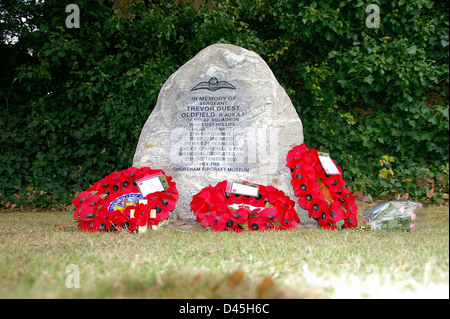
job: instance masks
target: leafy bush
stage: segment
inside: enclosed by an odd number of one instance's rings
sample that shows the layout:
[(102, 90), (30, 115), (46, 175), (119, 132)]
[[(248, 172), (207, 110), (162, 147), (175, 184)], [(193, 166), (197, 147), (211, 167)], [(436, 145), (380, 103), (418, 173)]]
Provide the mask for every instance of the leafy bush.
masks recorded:
[[(67, 2), (47, 0), (37, 5), (25, 4), (2, 8), (2, 37), (17, 33), (18, 41), (0, 45), (1, 68), (8, 75), (0, 83), (2, 106), (0, 120), (2, 131), (0, 143), (0, 206), (28, 204), (45, 207), (57, 203), (67, 205), (77, 192), (115, 170), (120, 170), (130, 166), (141, 129), (156, 102), (158, 92), (169, 75), (203, 48), (217, 42), (233, 43), (255, 51), (265, 59), (290, 96), (304, 124), (305, 143), (312, 148), (328, 151), (344, 170), (345, 178), (353, 189), (377, 196), (408, 195), (418, 200), (439, 200), (448, 190), (448, 143), (449, 129), (448, 106), (448, 3), (427, 1), (330, 1), (310, 2), (293, 0), (283, 1), (241, 0), (209, 1), (207, 6), (193, 6), (187, 1), (134, 1), (126, 18), (119, 18), (112, 8), (112, 2), (92, 0), (79, 3), (81, 28), (68, 29), (65, 24)], [(365, 23), (371, 13), (365, 10), (371, 2), (380, 7), (380, 28), (368, 28)], [(25, 26), (19, 19), (29, 17)], [(10, 10), (8, 18), (3, 10)]]

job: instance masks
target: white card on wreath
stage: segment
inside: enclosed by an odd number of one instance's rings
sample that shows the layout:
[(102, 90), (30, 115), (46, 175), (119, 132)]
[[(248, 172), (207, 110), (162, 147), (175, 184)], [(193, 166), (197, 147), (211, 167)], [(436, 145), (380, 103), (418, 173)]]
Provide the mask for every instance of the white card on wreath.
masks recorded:
[(252, 196), (257, 197), (259, 194), (259, 189), (258, 185), (235, 182), (230, 183), (232, 184), (229, 183), (229, 192), (231, 193), (248, 196)]
[(328, 153), (324, 153), (320, 152), (319, 151), (318, 156), (323, 168), (327, 174), (332, 175), (338, 175), (341, 173), (340, 172), (335, 164), (331, 159), (331, 158)]
[(145, 197), (149, 194), (156, 192), (160, 192), (165, 190), (168, 186), (167, 180), (165, 176), (161, 174), (159, 175), (153, 176), (136, 181), (140, 191), (143, 197)]

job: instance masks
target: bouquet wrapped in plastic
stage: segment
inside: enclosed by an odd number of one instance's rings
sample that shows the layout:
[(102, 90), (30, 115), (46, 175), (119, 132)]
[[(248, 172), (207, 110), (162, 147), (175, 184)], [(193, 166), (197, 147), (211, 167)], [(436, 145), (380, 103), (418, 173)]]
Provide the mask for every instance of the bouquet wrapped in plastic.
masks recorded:
[(418, 208), (423, 208), (423, 205), (417, 202), (406, 200), (402, 201), (392, 201), (381, 203), (363, 210), (363, 219), (365, 223), (371, 226), (372, 230), (376, 231), (380, 230), (384, 231), (388, 230), (397, 229), (412, 231), (416, 230), (415, 225), (413, 222), (417, 217), (414, 211)]

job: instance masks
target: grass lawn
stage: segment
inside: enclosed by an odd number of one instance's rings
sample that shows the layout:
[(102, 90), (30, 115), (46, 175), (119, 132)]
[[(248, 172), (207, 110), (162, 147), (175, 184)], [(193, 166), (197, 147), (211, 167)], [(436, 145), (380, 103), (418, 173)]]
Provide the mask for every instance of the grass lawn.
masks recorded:
[(142, 234), (112, 233), (82, 233), (74, 225), (71, 212), (0, 212), (0, 298), (376, 298), (449, 298), (449, 206), (430, 206), (418, 213), (417, 232), (392, 231), (386, 232), (373, 232), (360, 230), (328, 231), (304, 227), (291, 231), (275, 231), (239, 233), (184, 230), (168, 226)]

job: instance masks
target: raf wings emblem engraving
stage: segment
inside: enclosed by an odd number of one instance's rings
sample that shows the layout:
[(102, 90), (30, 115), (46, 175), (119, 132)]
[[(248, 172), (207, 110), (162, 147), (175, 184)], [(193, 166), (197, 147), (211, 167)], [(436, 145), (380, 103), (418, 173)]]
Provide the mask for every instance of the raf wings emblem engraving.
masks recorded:
[(215, 91), (221, 89), (236, 89), (233, 85), (225, 81), (218, 81), (217, 77), (213, 77), (208, 81), (201, 82), (192, 88), (191, 91), (199, 90), (204, 89), (211, 91)]

